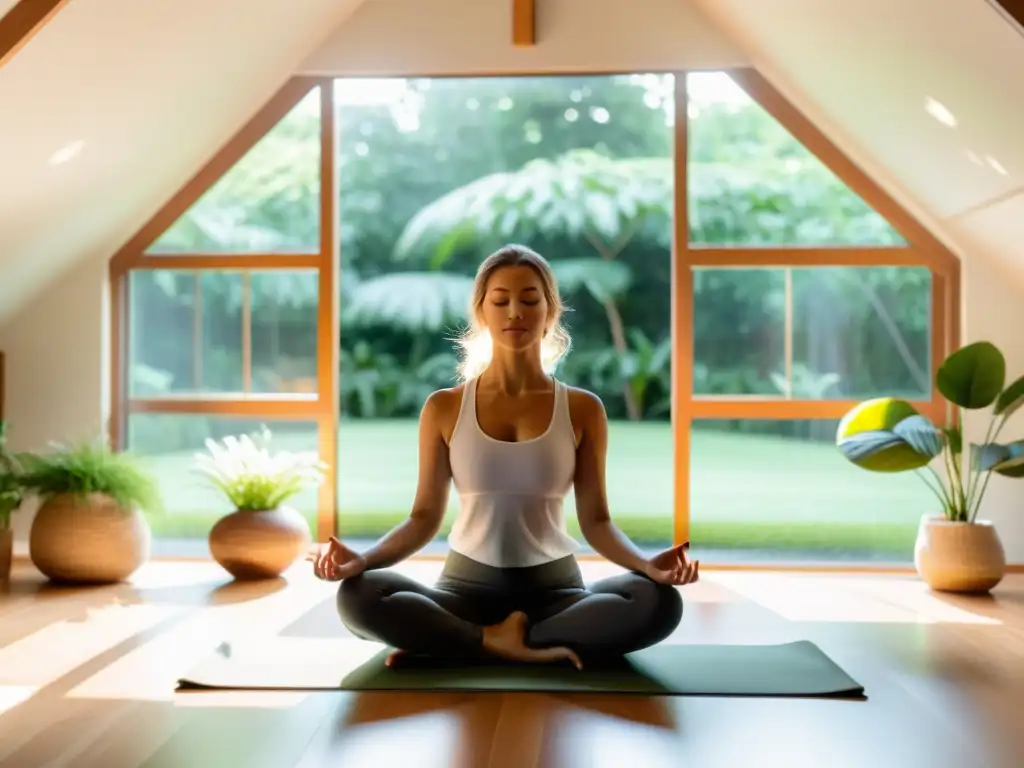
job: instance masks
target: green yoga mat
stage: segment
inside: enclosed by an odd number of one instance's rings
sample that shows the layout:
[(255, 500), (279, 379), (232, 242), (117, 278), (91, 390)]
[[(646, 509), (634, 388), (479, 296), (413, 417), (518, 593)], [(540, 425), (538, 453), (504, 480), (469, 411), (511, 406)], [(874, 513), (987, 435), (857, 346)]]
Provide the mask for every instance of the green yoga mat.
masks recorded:
[(453, 664), (424, 659), (409, 659), (393, 670), (383, 664), (389, 650), (377, 644), (343, 638), (277, 636), (258, 641), (226, 644), (178, 682), (178, 690), (256, 690), (439, 691), (583, 693), (797, 697), (861, 697), (865, 689), (811, 642), (805, 641), (764, 645), (718, 645), (662, 644), (630, 655), (615, 663), (580, 671), (569, 665)]

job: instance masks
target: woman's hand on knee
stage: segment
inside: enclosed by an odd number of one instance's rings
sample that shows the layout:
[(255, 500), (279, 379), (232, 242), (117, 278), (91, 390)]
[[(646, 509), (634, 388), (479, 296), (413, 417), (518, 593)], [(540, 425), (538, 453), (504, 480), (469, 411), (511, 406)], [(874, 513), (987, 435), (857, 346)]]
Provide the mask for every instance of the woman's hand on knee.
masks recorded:
[(365, 559), (338, 539), (332, 535), (327, 545), (317, 553), (313, 553), (307, 558), (313, 562), (314, 575), (318, 578), (328, 581), (339, 581), (357, 576), (366, 570), (366, 563)]
[(647, 562), (644, 573), (655, 582), (678, 586), (682, 586), (699, 581), (699, 561), (690, 561), (686, 551), (689, 547), (689, 541), (679, 545), (668, 549), (651, 557)]

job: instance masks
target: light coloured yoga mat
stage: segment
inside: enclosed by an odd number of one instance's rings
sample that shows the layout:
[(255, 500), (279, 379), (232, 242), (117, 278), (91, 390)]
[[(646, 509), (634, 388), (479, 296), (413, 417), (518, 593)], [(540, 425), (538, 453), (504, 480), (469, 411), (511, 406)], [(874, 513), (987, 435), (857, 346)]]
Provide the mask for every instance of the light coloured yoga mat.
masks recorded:
[(227, 643), (178, 682), (178, 689), (287, 690), (305, 691), (320, 690), (375, 691), (387, 690), (578, 692), (630, 694), (801, 697), (862, 697), (864, 688), (812, 643), (806, 641), (769, 645), (718, 645), (664, 644), (629, 655), (619, 663), (579, 671), (568, 665), (452, 665), (433, 660), (412, 659), (393, 670), (383, 664), (389, 649), (377, 644), (349, 638), (279, 636), (233, 644)]

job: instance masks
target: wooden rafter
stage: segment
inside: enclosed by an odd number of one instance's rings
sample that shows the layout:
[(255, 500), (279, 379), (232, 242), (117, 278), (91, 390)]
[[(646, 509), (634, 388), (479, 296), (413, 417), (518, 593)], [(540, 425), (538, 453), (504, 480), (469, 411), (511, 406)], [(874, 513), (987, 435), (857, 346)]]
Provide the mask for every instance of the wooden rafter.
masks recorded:
[(19, 0), (0, 20), (0, 68), (9, 62), (59, 11), (70, 0)]
[(1015, 26), (1021, 34), (1024, 34), (1024, 0), (987, 0), (989, 4), (998, 12), (1005, 17), (1007, 21)]
[(536, 0), (512, 0), (512, 39), (513, 45), (521, 47), (528, 47), (536, 44)]

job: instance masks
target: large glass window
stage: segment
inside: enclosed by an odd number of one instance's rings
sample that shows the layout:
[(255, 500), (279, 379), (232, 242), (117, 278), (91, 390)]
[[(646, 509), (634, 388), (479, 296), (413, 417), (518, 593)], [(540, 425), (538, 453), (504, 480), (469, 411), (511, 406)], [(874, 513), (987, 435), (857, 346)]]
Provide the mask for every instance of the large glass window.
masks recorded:
[(927, 266), (911, 266), (904, 238), (724, 71), (688, 74), (688, 244), (684, 256), (691, 276), (690, 296), (681, 297), (692, 332), (693, 366), (681, 366), (691, 378), (692, 401), (686, 439), (689, 456), (687, 518), (691, 539), (709, 561), (792, 561), (909, 560), (916, 524), (932, 503), (927, 487), (914, 475), (873, 476), (847, 462), (834, 446), (838, 418), (858, 400), (881, 396), (899, 396), (926, 406), (932, 401), (935, 279)]
[[(296, 78), (249, 125), (272, 126), (262, 137), (245, 128), (197, 178), (210, 178), (205, 190), (188, 185), (163, 213), (168, 229), (115, 264), (122, 360), (117, 415), (121, 444), (143, 455), (158, 476), (169, 512), (153, 525), (163, 551), (197, 548), (223, 509), (189, 469), (205, 438), (245, 433), (267, 424), (283, 448), (316, 450), (331, 467), (331, 483), (295, 501), (320, 540), (335, 532), (361, 548), (409, 515), (417, 483), (419, 412), (431, 391), (457, 384), (454, 337), (465, 327), (472, 279), (482, 258), (505, 243), (523, 242), (549, 258), (570, 311), (566, 317), (574, 347), (555, 375), (601, 396), (610, 420), (607, 493), (615, 522), (643, 548), (662, 548), (685, 534), (706, 561), (910, 561), (915, 523), (933, 502), (918, 477), (872, 475), (847, 463), (834, 445), (836, 423), (858, 400), (885, 395), (904, 397), (933, 416), (942, 405), (933, 385), (936, 364), (955, 342), (957, 263), (881, 216), (897, 208), (863, 176), (851, 183), (851, 165), (753, 71), (516, 77), (352, 79)], [(447, 535), (459, 502), (453, 489), (440, 539)], [(580, 537), (572, 494), (565, 509), (571, 534)]]
[(315, 394), (317, 385), (317, 353), (318, 273), (314, 270), (245, 271), (207, 270), (140, 270), (132, 273), (130, 286), (131, 312), (129, 367), (129, 392), (132, 397), (160, 398), (164, 396), (246, 394)]
[[(322, 210), (323, 188), (334, 181), (321, 175), (326, 150), (322, 134), (321, 106), (325, 93), (318, 83), (297, 81), (289, 85), (224, 149), (240, 156), (232, 166), (215, 157), (196, 177), (211, 179), (207, 190), (188, 185), (181, 194), (196, 196), (188, 205), (172, 200), (171, 208), (186, 210), (137, 257), (114, 296), (127, 295), (119, 320), (125, 344), (118, 352), (123, 365), (118, 392), (124, 403), (117, 420), (120, 445), (140, 456), (159, 482), (166, 512), (151, 519), (158, 552), (203, 554), (211, 526), (228, 510), (226, 501), (195, 470), (195, 453), (206, 451), (204, 441), (253, 433), (266, 427), (272, 432), (272, 448), (288, 451), (312, 451), (333, 465), (333, 390), (323, 385), (325, 337), (333, 337), (331, 312), (322, 313), (321, 289), (332, 284), (331, 253), (323, 253)], [(324, 536), (333, 513), (333, 471), (321, 489), (305, 491), (288, 502), (307, 519), (313, 536)], [(250, 137), (251, 125), (270, 125), (265, 135)], [(224, 170), (218, 177), (210, 168)]]
[(917, 523), (934, 503), (934, 496), (921, 479), (911, 474), (875, 475), (866, 478), (866, 472), (848, 462), (835, 448), (837, 420), (695, 419), (690, 434), (691, 458), (690, 526), (692, 539), (707, 561), (779, 562), (784, 561), (845, 562), (904, 562), (912, 557)]
[(891, 225), (845, 184), (825, 164), (762, 107), (725, 72), (700, 72), (687, 75), (689, 129), (688, 134), (688, 219), (690, 243), (697, 246), (736, 246), (759, 247), (800, 246), (902, 245), (904, 241)]
[(817, 266), (801, 268), (695, 268), (693, 278), (694, 357), (693, 390), (696, 395), (734, 396), (753, 395), (813, 400), (892, 396), (921, 400), (931, 398), (931, 308), (932, 284), (930, 271), (923, 267), (851, 267)]
[(148, 248), (151, 254), (227, 253), (317, 253), (320, 248), (320, 178), (321, 156), (320, 117), (320, 88), (314, 87), (299, 103), (201, 196), (198, 201)]
[[(616, 76), (337, 80), (341, 254), (341, 320), (340, 381), (342, 418), (339, 440), (339, 528), (345, 536), (377, 537), (408, 515), (416, 489), (416, 426), (420, 409), (430, 391), (455, 384), (456, 361), (452, 337), (467, 321), (467, 303), (475, 269), (487, 254), (506, 242), (526, 242), (550, 260), (571, 311), (567, 317), (574, 348), (556, 374), (566, 383), (595, 391), (605, 402), (610, 421), (609, 493), (615, 518), (628, 534), (651, 545), (667, 545), (672, 539), (674, 509), (670, 393), (671, 357), (670, 291), (673, 191), (674, 77), (647, 74)], [(571, 530), (578, 531), (572, 499), (566, 509)], [(444, 536), (459, 502), (453, 491)]]

